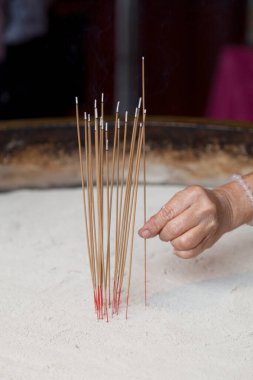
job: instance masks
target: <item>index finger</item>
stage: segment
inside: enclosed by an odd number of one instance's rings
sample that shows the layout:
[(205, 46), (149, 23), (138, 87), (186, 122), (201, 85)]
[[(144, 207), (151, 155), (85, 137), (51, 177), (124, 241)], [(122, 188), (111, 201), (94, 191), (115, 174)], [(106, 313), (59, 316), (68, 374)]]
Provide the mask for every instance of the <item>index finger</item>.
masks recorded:
[(162, 230), (166, 223), (174, 218), (180, 214), (185, 210), (190, 207), (192, 201), (188, 195), (186, 189), (177, 193), (161, 208), (159, 212), (158, 212), (150, 218), (138, 232), (141, 237), (145, 239), (155, 237)]

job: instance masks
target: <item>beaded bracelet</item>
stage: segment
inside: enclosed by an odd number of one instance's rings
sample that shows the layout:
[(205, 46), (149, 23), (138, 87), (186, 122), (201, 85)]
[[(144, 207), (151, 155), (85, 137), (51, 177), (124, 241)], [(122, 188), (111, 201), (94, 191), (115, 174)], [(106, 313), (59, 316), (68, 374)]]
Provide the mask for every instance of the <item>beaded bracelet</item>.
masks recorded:
[[(231, 177), (232, 180), (237, 182), (241, 187), (244, 191), (245, 195), (248, 197), (251, 202), (253, 208), (253, 194), (250, 188), (244, 180), (241, 175), (236, 174)], [(248, 223), (248, 224), (252, 226), (253, 226), (253, 220)]]

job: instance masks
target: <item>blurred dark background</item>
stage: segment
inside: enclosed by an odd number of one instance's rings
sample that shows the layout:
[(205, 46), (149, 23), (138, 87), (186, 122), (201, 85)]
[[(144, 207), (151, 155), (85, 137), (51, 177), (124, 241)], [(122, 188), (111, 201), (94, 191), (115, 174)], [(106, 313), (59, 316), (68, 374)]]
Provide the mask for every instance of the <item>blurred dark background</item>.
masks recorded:
[(47, 0), (0, 0), (1, 7), (0, 68), (0, 119), (56, 117), (73, 115), (74, 98), (77, 94), (84, 109), (91, 108), (94, 98), (100, 97), (101, 91), (105, 93), (106, 114), (112, 113), (117, 99), (121, 100), (122, 108), (127, 107), (132, 113), (140, 95), (141, 63), (141, 56), (145, 55), (146, 71), (146, 103), (149, 114), (181, 116), (207, 117), (249, 121), (253, 120), (253, 56), (251, 49), (252, 41), (252, 1), (248, 0), (97, 0)]

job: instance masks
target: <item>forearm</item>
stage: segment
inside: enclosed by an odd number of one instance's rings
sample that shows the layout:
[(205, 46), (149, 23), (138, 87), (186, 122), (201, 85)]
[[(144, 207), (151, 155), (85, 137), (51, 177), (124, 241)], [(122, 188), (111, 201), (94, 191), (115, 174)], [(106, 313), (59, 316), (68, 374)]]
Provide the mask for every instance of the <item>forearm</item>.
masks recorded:
[[(225, 226), (225, 233), (236, 228), (253, 220), (253, 205), (250, 199), (249, 199), (241, 185), (236, 181), (234, 181), (219, 187), (214, 190), (217, 194), (222, 200), (224, 210)], [(242, 177), (245, 182), (253, 193), (253, 173), (251, 173)]]

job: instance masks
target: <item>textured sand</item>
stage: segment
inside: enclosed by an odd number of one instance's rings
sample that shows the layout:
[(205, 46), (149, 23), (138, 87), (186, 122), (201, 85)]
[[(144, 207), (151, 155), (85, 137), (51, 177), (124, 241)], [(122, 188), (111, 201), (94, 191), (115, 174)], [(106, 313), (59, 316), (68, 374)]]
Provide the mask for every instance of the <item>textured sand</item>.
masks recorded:
[[(208, 252), (193, 261), (181, 260), (171, 254), (169, 246), (155, 239), (148, 244), (148, 273), (149, 307), (143, 307), (143, 263), (141, 238), (136, 238), (132, 288), (128, 322), (124, 317), (124, 310), (108, 324), (103, 321), (98, 322), (94, 315), (82, 220), (82, 198), (80, 189), (73, 190), (23, 191), (0, 194), (0, 380), (24, 380), (149, 379), (192, 380), (218, 379), (244, 380), (253, 379), (253, 229), (245, 226), (225, 236)], [(153, 187), (148, 188), (149, 214), (155, 212), (179, 187)], [(137, 226), (141, 224), (141, 215), (138, 215)]]

